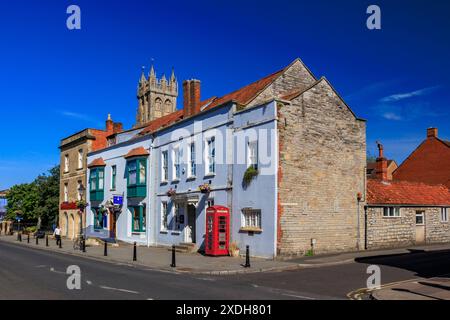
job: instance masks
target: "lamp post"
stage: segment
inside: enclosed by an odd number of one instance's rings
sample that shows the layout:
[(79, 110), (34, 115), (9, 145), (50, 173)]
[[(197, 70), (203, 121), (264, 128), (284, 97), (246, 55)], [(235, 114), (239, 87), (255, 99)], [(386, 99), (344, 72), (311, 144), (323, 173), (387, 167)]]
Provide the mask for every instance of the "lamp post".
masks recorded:
[[(79, 231), (79, 235), (84, 237), (82, 221), (83, 220), (84, 206), (80, 206), (79, 211), (80, 209), (80, 214)], [(80, 198), (80, 202), (83, 202), (83, 198), (85, 190), (85, 188), (81, 182), (78, 189), (78, 190)]]

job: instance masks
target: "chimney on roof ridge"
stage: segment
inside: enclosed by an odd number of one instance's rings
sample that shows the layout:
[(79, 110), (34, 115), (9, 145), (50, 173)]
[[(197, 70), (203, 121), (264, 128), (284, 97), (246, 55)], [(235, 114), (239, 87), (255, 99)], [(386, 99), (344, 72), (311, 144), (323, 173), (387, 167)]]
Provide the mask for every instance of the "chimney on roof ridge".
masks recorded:
[(438, 136), (438, 129), (436, 128), (428, 128), (427, 131), (427, 138), (437, 138)]
[(106, 131), (109, 133), (113, 133), (114, 129), (114, 123), (111, 118), (111, 114), (108, 114), (108, 117), (106, 121)]
[(184, 117), (188, 117), (196, 114), (200, 112), (201, 87), (201, 83), (200, 80), (193, 79), (191, 80), (185, 80), (183, 83), (183, 99)]
[(379, 149), (379, 155), (377, 159), (376, 160), (376, 170), (375, 174), (377, 179), (384, 181), (388, 180), (387, 167), (387, 160), (384, 156), (383, 152), (384, 150), (383, 145), (379, 142), (377, 140), (378, 151)]

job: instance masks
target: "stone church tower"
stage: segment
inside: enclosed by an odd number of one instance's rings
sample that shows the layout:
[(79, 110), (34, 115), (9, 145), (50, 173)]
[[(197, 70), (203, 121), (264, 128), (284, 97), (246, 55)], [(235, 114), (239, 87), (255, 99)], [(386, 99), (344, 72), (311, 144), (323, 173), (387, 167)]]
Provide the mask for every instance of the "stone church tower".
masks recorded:
[(139, 81), (137, 93), (138, 104), (138, 108), (135, 127), (141, 126), (151, 121), (176, 111), (176, 105), (178, 93), (178, 84), (173, 70), (169, 80), (167, 80), (164, 74), (161, 79), (157, 79), (153, 64), (152, 66), (147, 80), (143, 71)]

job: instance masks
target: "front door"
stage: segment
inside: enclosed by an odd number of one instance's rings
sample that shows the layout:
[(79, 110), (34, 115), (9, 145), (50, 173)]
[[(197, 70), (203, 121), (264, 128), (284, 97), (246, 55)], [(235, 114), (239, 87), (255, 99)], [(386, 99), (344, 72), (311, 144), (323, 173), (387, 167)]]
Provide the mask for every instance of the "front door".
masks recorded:
[(187, 224), (185, 228), (186, 233), (185, 236), (185, 241), (188, 243), (196, 243), (196, 208), (193, 204), (188, 204), (187, 207)]
[(417, 211), (416, 214), (416, 228), (415, 226), (416, 232), (416, 242), (417, 244), (424, 243), (425, 241), (425, 212), (423, 211)]
[(116, 217), (114, 212), (110, 212), (110, 238), (115, 239), (116, 237)]

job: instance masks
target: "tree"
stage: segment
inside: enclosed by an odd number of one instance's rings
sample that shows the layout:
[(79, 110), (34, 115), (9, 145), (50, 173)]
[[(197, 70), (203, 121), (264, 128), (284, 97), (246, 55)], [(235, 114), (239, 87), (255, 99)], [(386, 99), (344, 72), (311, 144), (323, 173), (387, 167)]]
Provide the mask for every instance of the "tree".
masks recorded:
[(6, 219), (14, 219), (17, 214), (20, 214), (24, 220), (28, 220), (28, 221), (36, 219), (35, 213), (35, 209), (38, 204), (38, 195), (35, 184), (21, 184), (11, 187), (6, 197), (7, 201), (7, 210)]
[(32, 183), (16, 185), (11, 188), (7, 195), (7, 213), (6, 217), (9, 219), (14, 219), (18, 212), (20, 213), (25, 221), (33, 222), (37, 222), (37, 227), (40, 228), (41, 224), (48, 225), (53, 222), (54, 222), (58, 214), (59, 198), (59, 192), (60, 170), (58, 165), (49, 170), (48, 175), (44, 174), (39, 175)]

